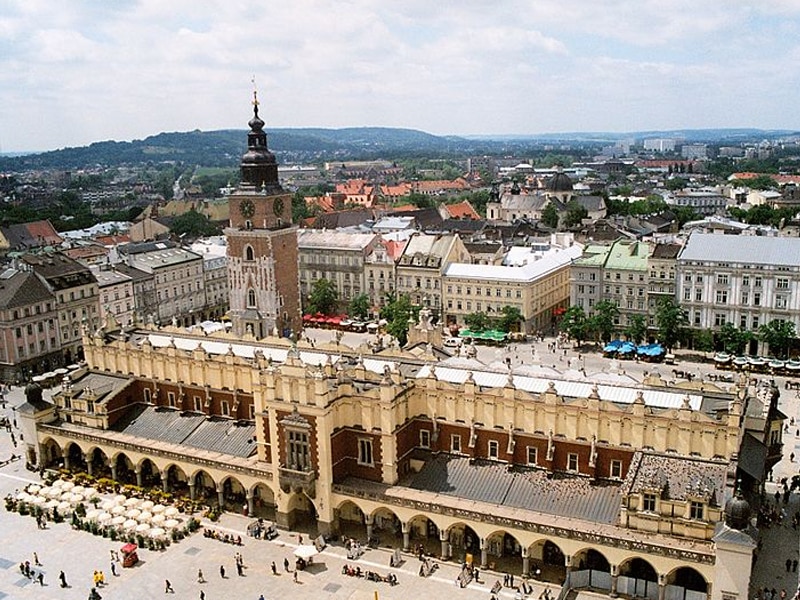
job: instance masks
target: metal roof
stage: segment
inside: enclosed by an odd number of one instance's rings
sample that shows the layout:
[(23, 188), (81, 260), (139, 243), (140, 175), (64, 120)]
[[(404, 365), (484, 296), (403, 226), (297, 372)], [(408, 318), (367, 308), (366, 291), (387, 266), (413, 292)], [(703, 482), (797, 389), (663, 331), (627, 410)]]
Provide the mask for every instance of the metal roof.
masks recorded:
[(777, 266), (800, 266), (800, 238), (753, 236), (707, 234), (695, 230), (690, 236), (678, 258), (679, 262), (684, 263), (688, 261), (737, 263), (754, 265)]
[(504, 463), (439, 454), (426, 461), (422, 469), (409, 482), (409, 488), (508, 507), (519, 508), (613, 525), (617, 519), (622, 498), (621, 483), (605, 485), (592, 485), (588, 479), (569, 475), (560, 475), (551, 478), (544, 470), (510, 466)]
[[(436, 379), (458, 384), (464, 384), (470, 372), (477, 386), (492, 388), (498, 388), (506, 386), (510, 378), (515, 388), (534, 394), (544, 393), (552, 382), (555, 387), (556, 393), (560, 396), (571, 398), (587, 398), (596, 384), (600, 399), (622, 404), (632, 404), (640, 392), (646, 405), (658, 408), (680, 408), (687, 397), (692, 410), (699, 410), (702, 402), (702, 396), (683, 392), (664, 391), (639, 385), (621, 386), (598, 384), (587, 378), (583, 380), (565, 380), (526, 376), (507, 372), (470, 371), (462, 369), (434, 366)], [(425, 365), (419, 371), (417, 379), (430, 377), (430, 365)]]
[(444, 275), (448, 278), (461, 278), (473, 280), (477, 279), (489, 281), (520, 282), (530, 282), (542, 277), (547, 274), (562, 268), (581, 256), (583, 250), (581, 244), (576, 244), (568, 248), (551, 253), (537, 260), (532, 257), (529, 263), (518, 267), (510, 266), (452, 263), (446, 269)]

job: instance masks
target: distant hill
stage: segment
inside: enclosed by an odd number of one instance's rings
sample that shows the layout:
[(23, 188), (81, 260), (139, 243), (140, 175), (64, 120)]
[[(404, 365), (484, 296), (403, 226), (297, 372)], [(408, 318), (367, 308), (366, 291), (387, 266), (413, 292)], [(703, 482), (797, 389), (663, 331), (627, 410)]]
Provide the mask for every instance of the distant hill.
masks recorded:
[[(627, 138), (644, 139), (648, 137), (678, 138), (690, 142), (730, 144), (798, 135), (789, 130), (722, 129), (647, 131), (623, 133), (585, 132), (527, 135), (439, 136), (411, 129), (368, 127), (337, 129), (311, 128), (289, 128), (268, 130), (269, 146), (282, 164), (292, 163), (419, 156), (430, 157), (449, 157), (487, 154), (502, 155), (517, 155), (544, 149), (549, 150), (554, 143), (589, 149)], [(0, 171), (19, 171), (37, 169), (75, 169), (97, 165), (109, 167), (138, 164), (176, 162), (203, 166), (236, 167), (246, 147), (246, 130), (196, 131), (164, 133), (129, 142), (103, 141), (85, 146), (19, 156), (0, 155)]]
[[(246, 147), (246, 130), (224, 130), (205, 132), (197, 131), (162, 133), (139, 140), (128, 142), (102, 141), (85, 146), (14, 157), (0, 157), (0, 170), (19, 170), (57, 168), (72, 169), (94, 165), (113, 167), (127, 164), (158, 163), (173, 161), (208, 166), (236, 166)], [(419, 153), (426, 155), (467, 151), (486, 146), (491, 142), (470, 141), (459, 138), (435, 136), (421, 131), (405, 129), (365, 127), (361, 128), (327, 129), (317, 128), (268, 130), (269, 147), (282, 163), (311, 161), (385, 157)]]

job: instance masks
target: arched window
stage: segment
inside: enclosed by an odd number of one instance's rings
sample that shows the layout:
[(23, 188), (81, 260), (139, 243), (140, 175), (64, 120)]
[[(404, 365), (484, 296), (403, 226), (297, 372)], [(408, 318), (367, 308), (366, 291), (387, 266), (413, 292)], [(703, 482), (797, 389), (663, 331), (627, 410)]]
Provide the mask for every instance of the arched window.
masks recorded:
[(254, 259), (254, 251), (252, 247), (253, 246), (248, 245), (246, 247), (245, 245), (244, 259), (247, 261), (253, 261)]
[(249, 289), (247, 295), (247, 307), (250, 308), (256, 308), (256, 294), (254, 289)]

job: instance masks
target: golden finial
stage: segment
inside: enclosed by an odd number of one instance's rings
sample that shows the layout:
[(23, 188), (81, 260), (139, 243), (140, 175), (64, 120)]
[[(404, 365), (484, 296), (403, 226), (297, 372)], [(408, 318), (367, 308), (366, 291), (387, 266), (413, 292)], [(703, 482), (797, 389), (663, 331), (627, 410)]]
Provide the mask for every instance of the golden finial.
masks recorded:
[(255, 78), (254, 74), (251, 79), (251, 82), (253, 86), (253, 100), (252, 102), (257, 111), (257, 109), (259, 104), (257, 97), (257, 90)]

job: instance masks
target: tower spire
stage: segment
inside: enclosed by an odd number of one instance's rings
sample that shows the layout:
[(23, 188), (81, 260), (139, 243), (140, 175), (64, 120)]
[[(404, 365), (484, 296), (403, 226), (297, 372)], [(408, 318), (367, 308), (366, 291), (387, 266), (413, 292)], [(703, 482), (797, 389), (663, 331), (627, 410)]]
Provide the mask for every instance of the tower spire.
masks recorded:
[(255, 76), (251, 81), (253, 85), (253, 116), (248, 123), (250, 130), (247, 137), (248, 147), (241, 161), (241, 177), (242, 185), (257, 188), (261, 185), (266, 191), (273, 192), (282, 191), (278, 178), (277, 163), (274, 155), (269, 150), (267, 144), (267, 135), (264, 129), (265, 122), (259, 117), (259, 104), (258, 95), (255, 83)]

